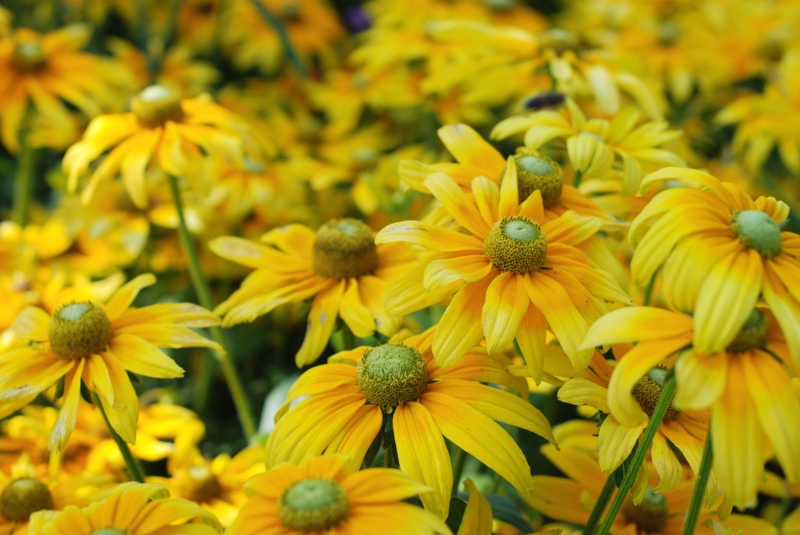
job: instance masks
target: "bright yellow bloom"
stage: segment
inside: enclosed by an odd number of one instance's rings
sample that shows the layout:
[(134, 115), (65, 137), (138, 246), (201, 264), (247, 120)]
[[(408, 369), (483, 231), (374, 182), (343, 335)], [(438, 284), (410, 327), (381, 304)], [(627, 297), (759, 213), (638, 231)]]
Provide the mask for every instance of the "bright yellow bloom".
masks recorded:
[(0, 414), (5, 416), (26, 405), (51, 386), (63, 381), (63, 397), (59, 417), (51, 432), (49, 445), (54, 452), (63, 450), (75, 425), (82, 383), (99, 397), (111, 425), (120, 436), (130, 443), (135, 443), (138, 412), (138, 399), (126, 371), (149, 377), (168, 378), (181, 377), (184, 371), (158, 347), (207, 347), (221, 350), (217, 344), (188, 329), (216, 325), (220, 320), (210, 312), (192, 303), (172, 303), (133, 308), (131, 304), (140, 290), (157, 282), (152, 274), (136, 277), (117, 291), (104, 305), (89, 301), (80, 301), (62, 305), (51, 315), (39, 308), (29, 307), (22, 311), (13, 326), (16, 337), (29, 343), (0, 354)]
[[(168, 491), (161, 485), (130, 482), (118, 485), (106, 499), (92, 504), (82, 509), (72, 506), (66, 508), (52, 519), (42, 518), (38, 523), (41, 535), (142, 535), (169, 534), (218, 535), (222, 533), (222, 528), (214, 517), (195, 504), (186, 500), (170, 499)], [(35, 516), (31, 523), (37, 520)]]
[[(436, 364), (430, 350), (435, 327), (422, 334), (404, 339), (398, 335), (377, 348), (362, 347), (335, 355), (327, 364), (313, 368), (304, 373), (293, 386), (276, 418), (277, 424), (266, 443), (266, 461), (269, 468), (282, 461), (297, 462), (307, 456), (329, 452), (349, 455), (354, 466), (360, 465), (373, 441), (382, 430), (384, 417), (391, 419), (400, 469), (434, 489), (421, 495), (425, 507), (443, 518), (447, 517), (453, 478), (449, 454), (443, 436), (511, 482), (523, 494), (528, 492), (529, 467), (519, 446), (494, 420), (526, 429), (552, 440), (549, 422), (541, 412), (525, 400), (511, 393), (480, 383), (489, 383), (524, 391), (524, 381), (504, 371), (509, 359), (488, 354), (484, 348), (474, 348), (446, 370)], [(290, 408), (293, 402), (305, 396), (309, 397)]]
[(70, 147), (63, 160), (63, 168), (69, 175), (68, 189), (73, 192), (77, 189), (80, 176), (88, 173), (89, 165), (104, 153), (109, 151), (102, 163), (94, 170), (82, 196), (85, 202), (92, 197), (101, 183), (112, 178), (119, 172), (131, 199), (138, 208), (145, 208), (148, 204), (145, 183), (145, 172), (149, 163), (172, 175), (193, 174), (193, 179), (204, 174), (203, 164), (206, 157), (230, 161), (243, 167), (245, 155), (258, 160), (262, 149), (251, 135), (247, 124), (233, 113), (214, 103), (206, 96), (184, 100), (173, 90), (157, 84), (146, 88), (132, 100), (130, 113), (99, 116), (90, 123), (81, 141)]
[(500, 188), (488, 178), (478, 177), (471, 183), (474, 200), (470, 199), (453, 179), (441, 173), (432, 174), (424, 183), (464, 232), (460, 232), (415, 221), (404, 221), (386, 227), (378, 234), (377, 243), (408, 242), (427, 250), (422, 263), (398, 279), (387, 291), (386, 306), (391, 312), (408, 313), (434, 304), (456, 293), (440, 321), (432, 349), (439, 365), (450, 366), (485, 337), (489, 353), (504, 350), (516, 337), (535, 382), (540, 382), (547, 328), (553, 331), (576, 369), (584, 369), (592, 354), (577, 348), (590, 324), (608, 311), (607, 301), (630, 303), (630, 299), (610, 274), (594, 267), (581, 249), (582, 245), (600, 229), (602, 221), (568, 211), (556, 219), (546, 220), (542, 197), (538, 189), (520, 204), (517, 167), (510, 157)]
[(16, 152), (19, 146), (18, 135), (26, 113), (31, 104), (55, 130), (71, 129), (73, 121), (63, 100), (78, 108), (87, 116), (91, 117), (99, 114), (102, 108), (113, 109), (119, 97), (115, 92), (113, 84), (126, 75), (108, 63), (90, 54), (76, 52), (88, 42), (90, 35), (89, 26), (75, 24), (44, 35), (27, 28), (18, 29), (9, 37), (0, 36), (0, 139), (9, 151)]
[(782, 328), (795, 361), (800, 364), (800, 264), (800, 235), (780, 230), (790, 211), (786, 204), (771, 197), (760, 197), (754, 201), (732, 184), (722, 182), (707, 173), (689, 169), (667, 168), (647, 176), (642, 183), (642, 191), (658, 181), (675, 180), (689, 187), (669, 189), (658, 194), (632, 223), (629, 238), (635, 250), (631, 265), (634, 282), (645, 285), (662, 265), (663, 295), (672, 309), (693, 312), (695, 320), (694, 346), (699, 352), (710, 353), (721, 351), (730, 344), (744, 325), (760, 296), (768, 304)]
[(414, 264), (414, 255), (403, 244), (376, 245), (370, 228), (363, 222), (350, 218), (330, 221), (315, 232), (302, 225), (290, 225), (270, 231), (262, 237), (263, 245), (235, 237), (218, 238), (210, 243), (210, 248), (219, 256), (256, 269), (245, 280), (241, 287), (214, 311), (223, 316), (223, 327), (251, 321), (280, 305), (314, 297), (308, 320), (308, 329), (302, 345), (296, 356), (297, 365), (301, 367), (314, 362), (325, 348), (339, 316), (357, 337), (368, 337), (377, 331), (390, 337), (399, 327), (402, 318), (387, 314), (382, 303), (386, 286)]
[(321, 457), (307, 458), (296, 464), (284, 463), (253, 479), (246, 485), (251, 497), (242, 508), (235, 522), (226, 533), (230, 535), (259, 535), (268, 533), (275, 535), (358, 535), (372, 533), (391, 535), (417, 534), (422, 535), (450, 534), (451, 532), (443, 522), (424, 510), (402, 501), (429, 489), (397, 470), (380, 468), (371, 468), (355, 472), (345, 456), (326, 455)]
[(763, 478), (767, 444), (771, 444), (788, 480), (793, 483), (800, 481), (800, 458), (797, 454), (797, 446), (800, 442), (800, 398), (792, 387), (789, 373), (783, 365), (793, 366), (786, 339), (771, 313), (765, 309), (751, 309), (744, 325), (726, 347), (717, 352), (707, 353), (697, 346), (699, 320), (687, 315), (650, 307), (638, 307), (614, 311), (603, 317), (591, 327), (583, 346), (589, 347), (618, 343), (639, 343), (620, 360), (610, 380), (608, 390), (608, 409), (623, 426), (637, 426), (648, 420), (634, 390), (644, 376), (665, 361), (670, 361), (678, 354), (674, 367), (678, 387), (671, 405), (678, 410), (711, 408), (710, 434), (714, 449), (714, 472), (726, 495), (738, 507), (743, 508), (755, 500), (759, 482)]

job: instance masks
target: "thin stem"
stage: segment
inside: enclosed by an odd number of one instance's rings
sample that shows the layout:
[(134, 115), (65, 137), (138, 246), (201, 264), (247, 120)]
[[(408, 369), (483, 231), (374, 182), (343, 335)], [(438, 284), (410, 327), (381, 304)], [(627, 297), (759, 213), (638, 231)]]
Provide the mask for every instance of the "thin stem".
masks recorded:
[(616, 488), (614, 481), (614, 473), (608, 475), (608, 477), (604, 486), (596, 502), (583, 531), (583, 535), (592, 535)]
[[(181, 243), (187, 256), (190, 275), (199, 303), (206, 309), (213, 310), (213, 304), (209, 287), (201, 269), (196, 248), (187, 226), (184, 214), (180, 190), (175, 176), (169, 174), (169, 182), (179, 220), (179, 234)], [(217, 327), (211, 327), (209, 330), (213, 338), (224, 350), (217, 355), (230, 390), (238, 415), (248, 441), (256, 434), (256, 427), (254, 417), (242, 383), (227, 348), (221, 329)]]
[(649, 282), (645, 292), (643, 306), (649, 306), (651, 301), (654, 287), (658, 273), (656, 270), (653, 274)]
[(284, 54), (295, 70), (300, 77), (306, 77), (306, 69), (301, 59), (293, 46), (284, 26), (280, 19), (266, 6), (262, 0), (251, 0), (252, 4), (262, 18), (276, 33), (284, 50)]
[(26, 226), (29, 220), (30, 205), (32, 196), (35, 171), (35, 163), (34, 150), (29, 144), (28, 139), (33, 113), (32, 107), (28, 105), (19, 132), (19, 153), (18, 157), (15, 190), (12, 219), (22, 227)]
[(713, 462), (713, 449), (712, 445), (711, 434), (708, 432), (704, 448), (700, 466), (692, 496), (689, 509), (687, 513), (682, 533), (684, 535), (690, 535), (694, 533), (702, 505), (703, 499), (710, 475), (711, 469)]
[(664, 385), (661, 396), (637, 449), (628, 471), (613, 501), (608, 513), (598, 531), (595, 535), (607, 535), (635, 480), (641, 465), (645, 459), (655, 435), (671, 402), (676, 386), (675, 375), (671, 375)]
[(130, 477), (135, 481), (142, 483), (145, 481), (144, 473), (138, 462), (134, 457), (131, 452), (126, 441), (119, 436), (111, 424), (104, 409), (101, 401), (96, 393), (92, 391), (91, 395), (94, 404), (100, 411), (111, 435), (125, 461)]
[(461, 477), (465, 464), (467, 457), (466, 452), (459, 447), (454, 461), (452, 494), (455, 495), (457, 494), (460, 483)]
[(579, 187), (580, 183), (581, 183), (584, 172), (579, 169), (575, 171), (573, 179), (573, 185), (575, 188)]

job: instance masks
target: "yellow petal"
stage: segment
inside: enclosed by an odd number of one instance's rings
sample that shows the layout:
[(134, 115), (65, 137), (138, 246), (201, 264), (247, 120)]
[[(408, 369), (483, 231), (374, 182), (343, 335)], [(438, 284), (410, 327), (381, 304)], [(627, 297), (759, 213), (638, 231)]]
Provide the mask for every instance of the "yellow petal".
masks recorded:
[(622, 343), (629, 343), (680, 337), (690, 343), (693, 326), (693, 321), (691, 316), (653, 307), (631, 307), (610, 312), (595, 322), (589, 329), (581, 347), (586, 348)]
[(101, 397), (101, 402), (113, 429), (127, 442), (134, 444), (136, 440), (136, 433), (139, 409), (138, 397), (122, 364), (111, 351), (106, 351), (103, 356), (112, 383), (115, 389), (115, 402), (113, 406)]
[(440, 302), (457, 291), (463, 283), (459, 280), (431, 291), (426, 290), (423, 282), (426, 265), (420, 264), (409, 269), (407, 273), (401, 276), (388, 286), (384, 299), (384, 306), (389, 313), (403, 315), (419, 310)]
[(481, 317), (482, 328), (486, 339), (487, 351), (491, 354), (504, 350), (511, 344), (519, 328), (520, 323), (527, 310), (530, 300), (526, 294), (523, 276), (511, 272), (498, 275), (489, 285), (487, 289)]
[(660, 479), (659, 484), (653, 489), (657, 492), (662, 492), (676, 488), (681, 482), (683, 478), (683, 468), (671, 448), (662, 434), (656, 433), (653, 440), (651, 448), (651, 454), (652, 462)]
[(370, 336), (374, 333), (376, 327), (374, 318), (370, 312), (361, 301), (359, 290), (359, 284), (357, 278), (346, 279), (346, 289), (342, 295), (341, 302), (339, 309), (339, 314), (354, 335), (362, 338)]
[(306, 226), (298, 224), (290, 224), (272, 230), (263, 235), (260, 239), (263, 243), (276, 246), (284, 252), (290, 253), (290, 256), (295, 256), (303, 258), (310, 258), (313, 253), (313, 245), (316, 238), (316, 234)]
[(531, 376), (537, 385), (541, 382), (544, 368), (546, 351), (547, 320), (540, 310), (534, 306), (528, 306), (517, 330), (516, 337), (521, 352)]
[(613, 417), (609, 416), (603, 422), (600, 428), (598, 440), (598, 461), (601, 469), (609, 474), (618, 468), (622, 463), (629, 456), (647, 424), (646, 421), (634, 426), (626, 426), (621, 424)]
[(131, 304), (141, 290), (146, 287), (156, 283), (156, 277), (152, 274), (142, 274), (127, 283), (117, 290), (104, 307), (107, 316), (110, 321), (116, 320)]
[(556, 219), (545, 223), (542, 228), (546, 236), (549, 243), (562, 243), (568, 245), (575, 246), (584, 242), (591, 237), (596, 235), (603, 224), (602, 220), (592, 217), (583, 216), (571, 211), (567, 211)]
[(607, 414), (609, 412), (607, 400), (607, 389), (584, 378), (580, 377), (575, 377), (568, 380), (558, 391), (557, 398), (566, 403), (579, 406), (588, 405)]
[(464, 481), (464, 485), (469, 494), (469, 499), (457, 535), (491, 535), (493, 526), (493, 516), (491, 506), (489, 502), (484, 496), (480, 494), (472, 480), (467, 477)]
[(127, 326), (144, 323), (166, 323), (188, 327), (199, 328), (219, 325), (220, 321), (218, 316), (206, 309), (193, 303), (164, 303), (133, 309), (129, 309), (122, 313), (111, 325), (116, 329)]
[(519, 198), (517, 168), (516, 163), (512, 156), (509, 156), (501, 183), (500, 192), (500, 198), (498, 206), (498, 217), (502, 218), (515, 215), (519, 212)]
[(114, 388), (109, 373), (102, 356), (94, 354), (84, 361), (87, 361), (83, 371), (83, 380), (89, 389), (98, 393), (101, 397), (106, 399), (109, 404), (113, 406), (115, 403), (115, 397)]
[(481, 176), (473, 180), (471, 186), (475, 201), (480, 212), (487, 224), (491, 226), (500, 219), (498, 216), (498, 205), (500, 201), (500, 191), (496, 183), (485, 177)]
[(375, 468), (368, 470), (364, 470), (354, 473), (340, 483), (345, 490), (348, 497), (354, 502), (360, 504), (380, 504), (399, 501), (429, 490), (431, 489), (400, 470), (381, 468)]
[(701, 355), (692, 350), (684, 352), (677, 360), (674, 368), (676, 376), (677, 386), (676, 394), (672, 404), (678, 410), (707, 408), (717, 400), (724, 390), (726, 385), (729, 356), (724, 352), (708, 355)]
[(442, 367), (447, 367), (455, 363), (468, 351), (477, 345), (483, 339), (483, 333), (481, 325), (481, 310), (485, 300), (486, 290), (491, 281), (491, 277), (486, 277), (480, 281), (464, 284), (451, 301), (440, 320), (433, 341), (432, 350), (437, 364)]
[(354, 470), (359, 470), (369, 448), (381, 430), (383, 422), (382, 411), (375, 405), (362, 405), (336, 436), (332, 438), (330, 444), (326, 449), (326, 454), (342, 454), (349, 458)]
[(476, 255), (463, 255), (431, 261), (425, 268), (423, 284), (426, 290), (434, 290), (457, 281), (474, 282), (482, 279), (488, 275), (492, 269), (492, 263), (483, 253)]
[(469, 165), (490, 171), (495, 169), (498, 178), (504, 164), (502, 155), (480, 136), (476, 131), (466, 124), (445, 125), (438, 130), (439, 137), (448, 150), (459, 163)]
[(658, 181), (671, 180), (677, 180), (690, 187), (700, 187), (710, 191), (725, 202), (729, 206), (733, 203), (733, 199), (728, 191), (717, 178), (707, 173), (693, 169), (672, 167), (666, 167), (648, 175), (642, 179), (640, 189), (640, 194), (646, 192), (650, 185)]
[(491, 229), (479, 212), (477, 208), (460, 187), (448, 176), (441, 173), (437, 173), (428, 177), (425, 181), (425, 185), (442, 204), (458, 224), (462, 226), (478, 237), (485, 238)]
[(276, 264), (283, 265), (285, 261), (291, 264), (297, 263), (291, 257), (273, 248), (248, 240), (236, 237), (227, 236), (214, 239), (209, 243), (209, 247), (216, 255), (244, 266), (256, 268), (265, 267), (269, 267)]
[(398, 242), (405, 242), (421, 246), (428, 250), (446, 252), (457, 251), (472, 252), (472, 254), (483, 254), (483, 241), (473, 236), (451, 231), (437, 226), (415, 221), (404, 221), (390, 224), (378, 233), (375, 240), (376, 244)]
[(132, 334), (119, 334), (112, 339), (111, 348), (125, 369), (132, 372), (146, 377), (165, 378), (183, 377), (185, 371), (168, 356), (154, 345)]
[(49, 441), (50, 450), (54, 452), (59, 452), (63, 451), (76, 423), (79, 403), (80, 403), (80, 389), (81, 381), (84, 365), (84, 360), (82, 359), (75, 367), (74, 371), (67, 376), (66, 379), (62, 405), (56, 422), (50, 432)]
[(314, 299), (308, 318), (308, 324), (306, 334), (302, 345), (295, 358), (297, 366), (302, 367), (310, 364), (318, 358), (325, 348), (335, 325), (340, 305), (344, 284), (340, 282), (329, 289), (321, 292)]
[(42, 342), (49, 339), (49, 335), (50, 315), (42, 309), (38, 307), (25, 307), (18, 315), (11, 326), (14, 336), (23, 341), (38, 341)]
[(138, 208), (142, 209), (148, 206), (148, 198), (145, 183), (145, 169), (153, 155), (154, 150), (161, 136), (161, 129), (142, 131), (131, 138), (133, 144), (122, 159), (120, 168), (124, 185), (131, 199)]

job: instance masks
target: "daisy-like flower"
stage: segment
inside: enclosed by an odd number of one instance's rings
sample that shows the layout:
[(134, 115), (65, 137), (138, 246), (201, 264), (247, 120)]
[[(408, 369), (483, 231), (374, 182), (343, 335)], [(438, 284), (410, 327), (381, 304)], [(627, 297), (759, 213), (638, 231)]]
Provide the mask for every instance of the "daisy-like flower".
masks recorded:
[(557, 111), (545, 110), (526, 115), (505, 119), (496, 125), (492, 132), (492, 138), (502, 139), (525, 131), (525, 147), (535, 150), (554, 140), (564, 140), (570, 161), (575, 170), (588, 177), (602, 175), (617, 164), (623, 171), (623, 195), (630, 195), (636, 192), (642, 177), (643, 165), (660, 166), (668, 165), (677, 166), (686, 165), (675, 153), (658, 147), (668, 141), (678, 138), (681, 134), (681, 130), (669, 130), (667, 121), (652, 121), (639, 125), (640, 112), (633, 108), (626, 108), (614, 116), (612, 120), (597, 117), (589, 119), (571, 99), (567, 99), (565, 109)]
[(74, 122), (62, 100), (78, 108), (88, 117), (96, 116), (104, 108), (113, 108), (117, 96), (113, 82), (125, 76), (110, 64), (90, 54), (78, 52), (89, 40), (91, 34), (87, 25), (76, 24), (42, 35), (32, 29), (20, 28), (8, 37), (0, 37), (0, 137), (4, 146), (11, 152), (16, 152), (19, 147), (18, 135), (28, 107), (32, 105), (55, 129), (69, 128)]
[(658, 194), (632, 223), (629, 238), (635, 250), (631, 265), (634, 281), (644, 287), (662, 265), (663, 295), (671, 309), (694, 312), (695, 324), (694, 348), (699, 352), (712, 353), (725, 350), (743, 327), (760, 297), (767, 303), (781, 326), (795, 361), (800, 364), (800, 275), (800, 235), (780, 230), (789, 213), (789, 207), (771, 197), (760, 197), (754, 201), (733, 184), (723, 183), (709, 174), (691, 169), (665, 168), (646, 177), (641, 184), (644, 191), (655, 182), (675, 180), (689, 187), (669, 189)]
[(586, 368), (592, 353), (577, 348), (590, 324), (608, 311), (607, 301), (630, 303), (630, 299), (609, 273), (595, 268), (580, 249), (583, 243), (597, 232), (602, 224), (597, 218), (585, 217), (569, 211), (557, 218), (546, 222), (542, 197), (538, 190), (523, 202), (519, 202), (517, 167), (510, 158), (500, 188), (487, 178), (479, 177), (472, 182), (473, 201), (448, 175), (434, 174), (423, 182), (465, 232), (460, 232), (415, 221), (404, 221), (386, 227), (378, 234), (377, 243), (407, 242), (427, 249), (422, 263), (397, 280), (387, 291), (387, 309), (397, 313), (408, 313), (438, 302), (449, 295), (456, 293), (440, 321), (433, 344), (433, 351), (439, 365), (450, 366), (485, 337), (488, 351), (492, 353), (505, 349), (516, 338), (536, 383), (541, 379), (546, 334), (548, 327), (553, 331), (576, 369)]
[(401, 318), (387, 313), (382, 302), (387, 285), (409, 269), (416, 262), (413, 253), (401, 244), (376, 245), (371, 229), (362, 221), (347, 218), (329, 221), (315, 232), (302, 225), (290, 225), (273, 230), (262, 237), (263, 245), (235, 237), (218, 238), (210, 243), (210, 248), (219, 256), (256, 269), (230, 297), (216, 308), (215, 312), (224, 316), (223, 327), (253, 320), (282, 304), (314, 298), (308, 318), (308, 329), (302, 345), (296, 356), (296, 363), (300, 367), (313, 363), (324, 351), (339, 316), (357, 337), (368, 337), (376, 331), (391, 337), (400, 325)]
[(75, 425), (82, 383), (99, 397), (111, 425), (122, 438), (131, 443), (135, 443), (139, 404), (136, 393), (127, 374), (128, 371), (148, 377), (167, 378), (181, 377), (184, 371), (158, 347), (206, 347), (222, 350), (217, 344), (192, 331), (188, 327), (205, 327), (218, 324), (219, 319), (209, 311), (190, 303), (172, 303), (133, 308), (131, 304), (141, 289), (157, 282), (152, 274), (144, 274), (134, 279), (116, 291), (105, 305), (90, 301), (78, 301), (60, 306), (52, 315), (39, 308), (29, 307), (22, 311), (12, 327), (18, 339), (27, 340), (27, 344), (0, 354), (0, 415), (5, 416), (26, 405), (51, 386), (63, 380), (63, 398), (59, 416), (50, 434), (51, 451), (62, 451)]
[(226, 531), (227, 535), (259, 535), (267, 533), (278, 535), (315, 535), (322, 534), (355, 535), (370, 533), (380, 533), (388, 535), (405, 535), (411, 533), (423, 535), (443, 535), (451, 533), (444, 523), (428, 512), (403, 501), (429, 489), (397, 470), (381, 468), (371, 468), (356, 472), (346, 457), (337, 454), (305, 459), (298, 464), (283, 463), (252, 479), (246, 486), (251, 497), (241, 509), (235, 523)]
[[(378, 347), (362, 347), (335, 355), (327, 364), (313, 368), (304, 373), (293, 386), (276, 418), (278, 423), (266, 443), (266, 460), (268, 468), (285, 461), (297, 462), (307, 456), (325, 452), (349, 454), (355, 467), (360, 465), (373, 441), (384, 427), (384, 418), (391, 420), (400, 469), (434, 489), (421, 495), (425, 507), (443, 518), (447, 517), (453, 478), (449, 454), (443, 436), (511, 482), (522, 493), (528, 493), (530, 469), (520, 448), (503, 428), (493, 420), (523, 428), (552, 440), (550, 426), (545, 416), (526, 400), (482, 382), (524, 391), (524, 380), (510, 375), (504, 368), (510, 363), (505, 357), (488, 355), (484, 348), (473, 349), (451, 367), (443, 369), (436, 364), (430, 350), (435, 327), (422, 334), (403, 339), (400, 334)], [(291, 409), (292, 401), (309, 396)]]
[(202, 173), (202, 166), (206, 157), (235, 163), (243, 168), (245, 155), (258, 160), (263, 148), (255, 140), (244, 121), (231, 112), (211, 101), (210, 97), (204, 95), (193, 99), (183, 99), (172, 89), (158, 84), (146, 88), (133, 99), (130, 113), (99, 116), (90, 123), (81, 141), (69, 148), (63, 160), (63, 168), (69, 175), (68, 188), (72, 193), (77, 189), (80, 176), (88, 173), (90, 164), (108, 151), (104, 161), (92, 172), (88, 183), (82, 194), (84, 201), (88, 201), (101, 183), (112, 178), (119, 172), (131, 199), (138, 208), (146, 208), (148, 204), (145, 183), (145, 172), (149, 164), (153, 165), (172, 175), (178, 175)]
[(34, 515), (30, 523), (35, 524), (41, 535), (142, 535), (169, 534), (218, 535), (223, 532), (219, 523), (212, 515), (188, 500), (170, 499), (168, 491), (161, 485), (130, 482), (118, 485), (105, 500), (94, 503), (82, 509), (70, 505), (55, 517)]
[(676, 358), (674, 368), (678, 387), (671, 405), (676, 410), (700, 410), (711, 407), (711, 421), (709, 429), (714, 450), (714, 472), (721, 486), (734, 505), (743, 508), (755, 500), (759, 482), (763, 478), (767, 444), (771, 444), (789, 482), (800, 482), (800, 459), (797, 455), (797, 446), (800, 442), (800, 398), (793, 388), (787, 365), (795, 372), (786, 339), (771, 312), (762, 308), (751, 309), (745, 323), (728, 346), (710, 354), (698, 348), (697, 312), (692, 316), (652, 307), (637, 307), (611, 312), (592, 325), (583, 345), (590, 347), (610, 344), (639, 342), (619, 362), (608, 384), (608, 404), (610, 413), (624, 426), (638, 426), (649, 419), (637, 395), (642, 379), (663, 363)]

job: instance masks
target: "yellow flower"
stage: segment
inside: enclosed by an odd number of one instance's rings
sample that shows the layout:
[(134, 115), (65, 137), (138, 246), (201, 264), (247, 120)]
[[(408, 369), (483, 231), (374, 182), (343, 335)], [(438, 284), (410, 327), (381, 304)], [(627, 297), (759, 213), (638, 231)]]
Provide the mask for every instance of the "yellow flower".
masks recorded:
[(80, 176), (87, 173), (89, 165), (107, 151), (107, 156), (92, 174), (83, 194), (84, 203), (91, 198), (100, 184), (120, 172), (128, 194), (137, 207), (144, 208), (148, 205), (145, 184), (145, 171), (151, 163), (165, 172), (174, 175), (203, 174), (202, 166), (206, 157), (230, 161), (244, 167), (244, 155), (257, 159), (262, 149), (250, 135), (248, 126), (233, 113), (215, 104), (206, 96), (184, 100), (173, 90), (157, 84), (146, 88), (132, 100), (130, 113), (99, 116), (90, 123), (82, 139), (68, 150), (63, 161), (63, 167), (69, 175), (68, 189), (73, 192), (77, 189)]
[[(38, 523), (41, 535), (151, 535), (155, 533), (182, 533), (196, 535), (218, 535), (222, 533), (221, 527), (216, 519), (197, 505), (185, 500), (170, 499), (168, 491), (160, 484), (143, 484), (131, 482), (118, 485), (105, 500), (94, 503), (82, 509), (72, 506), (66, 507), (63, 512), (51, 518), (42, 518)], [(37, 520), (35, 516), (31, 523)]]
[(245, 280), (241, 287), (214, 311), (224, 316), (223, 327), (251, 321), (280, 305), (314, 297), (308, 320), (308, 329), (302, 345), (296, 356), (297, 365), (301, 367), (314, 362), (325, 348), (339, 316), (356, 336), (367, 337), (378, 331), (390, 337), (399, 327), (401, 318), (387, 314), (382, 303), (386, 286), (411, 267), (415, 256), (403, 245), (376, 245), (370, 228), (363, 222), (350, 218), (330, 221), (315, 232), (302, 225), (290, 225), (271, 231), (262, 237), (263, 245), (235, 237), (218, 238), (210, 243), (211, 249), (219, 256), (256, 269)]
[(63, 380), (63, 399), (59, 417), (51, 432), (49, 445), (54, 452), (63, 450), (76, 423), (82, 381), (89, 390), (97, 394), (113, 428), (122, 438), (131, 443), (135, 443), (138, 412), (138, 398), (128, 376), (128, 371), (148, 377), (171, 378), (183, 376), (183, 370), (158, 347), (208, 347), (221, 350), (218, 346), (188, 328), (216, 325), (219, 319), (209, 311), (190, 303), (159, 304), (136, 309), (130, 306), (141, 289), (155, 283), (153, 274), (141, 275), (120, 288), (104, 306), (87, 300), (61, 305), (51, 316), (41, 309), (29, 307), (21, 312), (13, 327), (18, 340), (29, 340), (27, 345), (0, 354), (0, 414), (5, 416), (26, 405), (46, 389)]
[(88, 117), (96, 116), (104, 108), (113, 108), (118, 97), (113, 88), (114, 81), (123, 78), (125, 74), (97, 57), (76, 51), (87, 43), (90, 37), (89, 26), (74, 24), (44, 35), (27, 28), (18, 29), (9, 37), (0, 36), (0, 137), (8, 151), (15, 152), (19, 149), (18, 134), (30, 104), (57, 130), (68, 130), (64, 135), (69, 136), (73, 121), (63, 100), (78, 108)]
[(440, 321), (432, 349), (439, 365), (450, 366), (485, 337), (488, 351), (492, 353), (505, 349), (516, 337), (535, 382), (541, 381), (546, 331), (550, 328), (577, 369), (584, 369), (592, 354), (577, 348), (590, 324), (608, 311), (607, 301), (630, 303), (630, 299), (609, 274), (594, 267), (580, 247), (599, 230), (602, 221), (568, 211), (556, 219), (546, 221), (541, 194), (537, 191), (520, 204), (517, 183), (517, 167), (510, 157), (500, 188), (486, 177), (478, 177), (472, 183), (473, 202), (452, 178), (443, 174), (433, 174), (424, 183), (465, 233), (415, 221), (404, 221), (386, 227), (378, 234), (377, 243), (408, 242), (428, 251), (421, 264), (410, 270), (388, 288), (386, 300), (387, 309), (399, 313), (408, 313), (431, 305), (455, 293)]
[(319, 535), (323, 534), (354, 535), (377, 533), (388, 535), (405, 535), (409, 534), (430, 535), (451, 533), (444, 523), (426, 511), (402, 501), (428, 489), (395, 469), (369, 468), (355, 473), (345, 457), (336, 454), (313, 458), (306, 458), (298, 464), (284, 463), (251, 480), (247, 485), (250, 496), (233, 525), (226, 531), (227, 535), (256, 535), (267, 533), (286, 535)]
[(589, 347), (618, 343), (639, 343), (620, 360), (607, 387), (609, 412), (624, 426), (636, 426), (648, 420), (634, 390), (646, 374), (678, 353), (674, 368), (678, 387), (671, 405), (678, 410), (711, 408), (710, 434), (714, 450), (714, 472), (721, 486), (734, 505), (743, 508), (755, 500), (759, 482), (763, 477), (766, 442), (771, 444), (788, 480), (793, 483), (800, 481), (800, 459), (797, 455), (797, 446), (800, 442), (800, 398), (792, 387), (789, 373), (783, 365), (792, 366), (792, 361), (784, 335), (770, 312), (762, 308), (751, 309), (745, 324), (725, 348), (710, 354), (698, 347), (698, 320), (688, 315), (650, 307), (638, 307), (610, 312), (591, 327), (583, 346)]
[(564, 139), (569, 158), (574, 168), (589, 177), (602, 175), (616, 165), (620, 166), (623, 172), (623, 195), (633, 194), (638, 189), (643, 171), (643, 165), (658, 166), (668, 165), (679, 166), (685, 165), (682, 159), (672, 152), (658, 147), (664, 143), (680, 136), (681, 130), (669, 130), (667, 121), (652, 121), (638, 125), (641, 113), (634, 108), (625, 108), (611, 120), (596, 117), (589, 119), (572, 100), (568, 98), (565, 108), (559, 111), (544, 110), (527, 115), (506, 119), (497, 124), (492, 132), (492, 138), (501, 139), (525, 131), (525, 147), (535, 150), (554, 140)]
[(785, 204), (770, 197), (760, 197), (754, 201), (732, 184), (722, 182), (707, 173), (689, 169), (665, 168), (646, 177), (642, 184), (642, 191), (657, 181), (675, 180), (689, 187), (669, 189), (658, 194), (632, 223), (629, 238), (635, 250), (631, 265), (634, 281), (644, 287), (662, 265), (663, 294), (668, 305), (675, 310), (693, 311), (695, 320), (694, 348), (703, 353), (719, 352), (730, 344), (744, 325), (760, 296), (768, 304), (782, 328), (794, 358), (800, 365), (800, 261), (800, 235), (780, 230), (790, 211)]
[[(266, 443), (266, 459), (268, 468), (285, 461), (297, 462), (307, 456), (326, 452), (350, 455), (354, 466), (360, 465), (373, 441), (384, 427), (383, 418), (391, 419), (400, 469), (434, 489), (421, 495), (425, 507), (443, 518), (447, 517), (453, 478), (449, 454), (443, 436), (511, 482), (521, 493), (527, 493), (530, 469), (521, 450), (507, 432), (493, 420), (523, 428), (552, 440), (549, 422), (541, 412), (525, 400), (512, 394), (481, 383), (488, 383), (523, 390), (519, 383), (524, 381), (505, 372), (508, 358), (488, 355), (484, 348), (474, 349), (449, 368), (440, 368), (433, 359), (430, 349), (434, 331), (433, 327), (423, 334), (404, 339), (397, 335), (385, 345), (359, 348), (337, 354), (325, 365), (315, 367), (304, 373), (293, 386), (276, 418), (278, 423)], [(308, 397), (290, 409), (293, 402), (304, 396)]]

